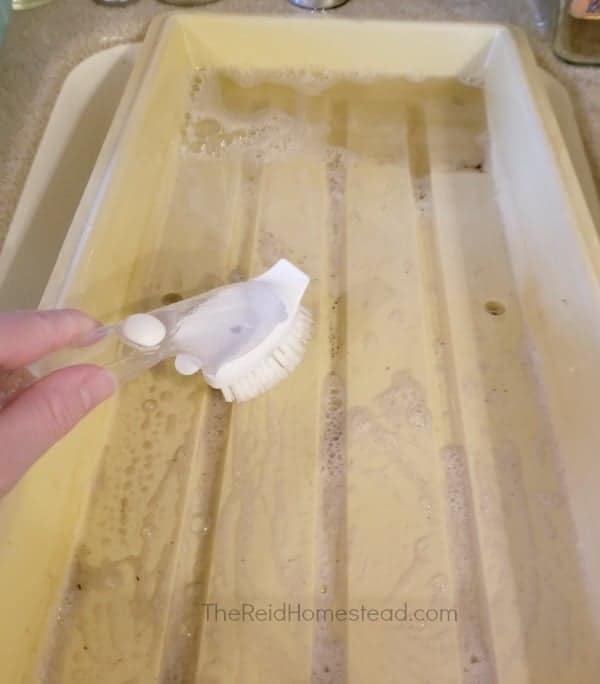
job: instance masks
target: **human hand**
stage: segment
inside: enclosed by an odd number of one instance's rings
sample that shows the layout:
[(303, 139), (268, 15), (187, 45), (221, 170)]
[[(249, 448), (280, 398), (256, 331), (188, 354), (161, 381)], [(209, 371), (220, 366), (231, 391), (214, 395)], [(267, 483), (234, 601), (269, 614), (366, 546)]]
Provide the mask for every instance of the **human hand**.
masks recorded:
[(105, 370), (93, 365), (76, 365), (56, 371), (19, 391), (19, 386), (25, 384), (26, 371), (23, 367), (72, 342), (96, 326), (97, 322), (77, 310), (59, 310), (55, 311), (29, 311), (0, 313), (0, 496), (7, 492), (41, 455), (68, 432), (94, 407), (113, 393), (115, 389), (114, 378)]

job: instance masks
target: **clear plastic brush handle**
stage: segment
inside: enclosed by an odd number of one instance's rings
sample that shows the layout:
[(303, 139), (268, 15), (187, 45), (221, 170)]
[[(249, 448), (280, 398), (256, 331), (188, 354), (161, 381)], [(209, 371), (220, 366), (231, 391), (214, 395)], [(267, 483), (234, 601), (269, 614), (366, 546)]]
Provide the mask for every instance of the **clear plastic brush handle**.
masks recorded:
[(136, 377), (144, 371), (156, 365), (165, 359), (176, 354), (176, 350), (173, 346), (172, 339), (179, 326), (179, 322), (217, 292), (231, 286), (221, 288), (147, 312), (164, 325), (166, 333), (159, 345), (149, 347), (138, 345), (128, 339), (124, 334), (125, 319), (116, 323), (96, 328), (67, 347), (50, 354), (28, 368), (36, 380), (54, 371), (73, 365), (90, 364), (102, 367), (110, 371), (115, 377), (118, 383), (122, 384)]
[(34, 378), (38, 379), (64, 367), (82, 364), (90, 364), (103, 367), (111, 372), (119, 384), (124, 383), (157, 364), (164, 358), (157, 350), (142, 350), (125, 343), (120, 332), (120, 324), (98, 327), (88, 335), (78, 340), (73, 344), (49, 355), (29, 367)]

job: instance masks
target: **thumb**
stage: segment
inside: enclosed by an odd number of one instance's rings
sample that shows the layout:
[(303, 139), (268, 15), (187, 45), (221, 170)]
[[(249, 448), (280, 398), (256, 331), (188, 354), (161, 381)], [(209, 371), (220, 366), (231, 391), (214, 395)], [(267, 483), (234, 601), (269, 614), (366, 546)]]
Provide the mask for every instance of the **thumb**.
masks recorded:
[(33, 463), (40, 456), (57, 441), (72, 429), (89, 411), (114, 392), (115, 384), (113, 377), (105, 370), (92, 365), (79, 365), (62, 369), (45, 377), (23, 391), (0, 412), (0, 496), (11, 488)]

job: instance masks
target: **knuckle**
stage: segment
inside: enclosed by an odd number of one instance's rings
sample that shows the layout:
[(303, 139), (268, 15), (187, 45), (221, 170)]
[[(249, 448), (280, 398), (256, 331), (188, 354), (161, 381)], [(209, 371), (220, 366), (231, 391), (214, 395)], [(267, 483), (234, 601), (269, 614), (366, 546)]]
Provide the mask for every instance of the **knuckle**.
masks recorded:
[(67, 399), (64, 395), (55, 390), (51, 389), (44, 394), (43, 405), (43, 411), (45, 415), (45, 422), (51, 437), (55, 440), (59, 439), (69, 431), (76, 421), (78, 412), (74, 402), (74, 398)]

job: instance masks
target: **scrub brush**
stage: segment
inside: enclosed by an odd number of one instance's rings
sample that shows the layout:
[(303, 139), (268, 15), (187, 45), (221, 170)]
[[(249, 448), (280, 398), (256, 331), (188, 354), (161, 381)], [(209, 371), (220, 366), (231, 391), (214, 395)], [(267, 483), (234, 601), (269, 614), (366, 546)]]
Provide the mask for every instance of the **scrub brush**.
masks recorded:
[(312, 329), (312, 316), (300, 303), (309, 282), (309, 277), (285, 259), (281, 259), (270, 269), (261, 275), (244, 282), (235, 283), (144, 313), (134, 314), (117, 323), (97, 328), (76, 347), (67, 348), (44, 359), (30, 369), (37, 378), (68, 365), (90, 363), (108, 368), (121, 384), (168, 358), (173, 358), (176, 370), (185, 376), (201, 371), (208, 385), (221, 391), (226, 401), (245, 401), (264, 393), (290, 374), (301, 361)]

